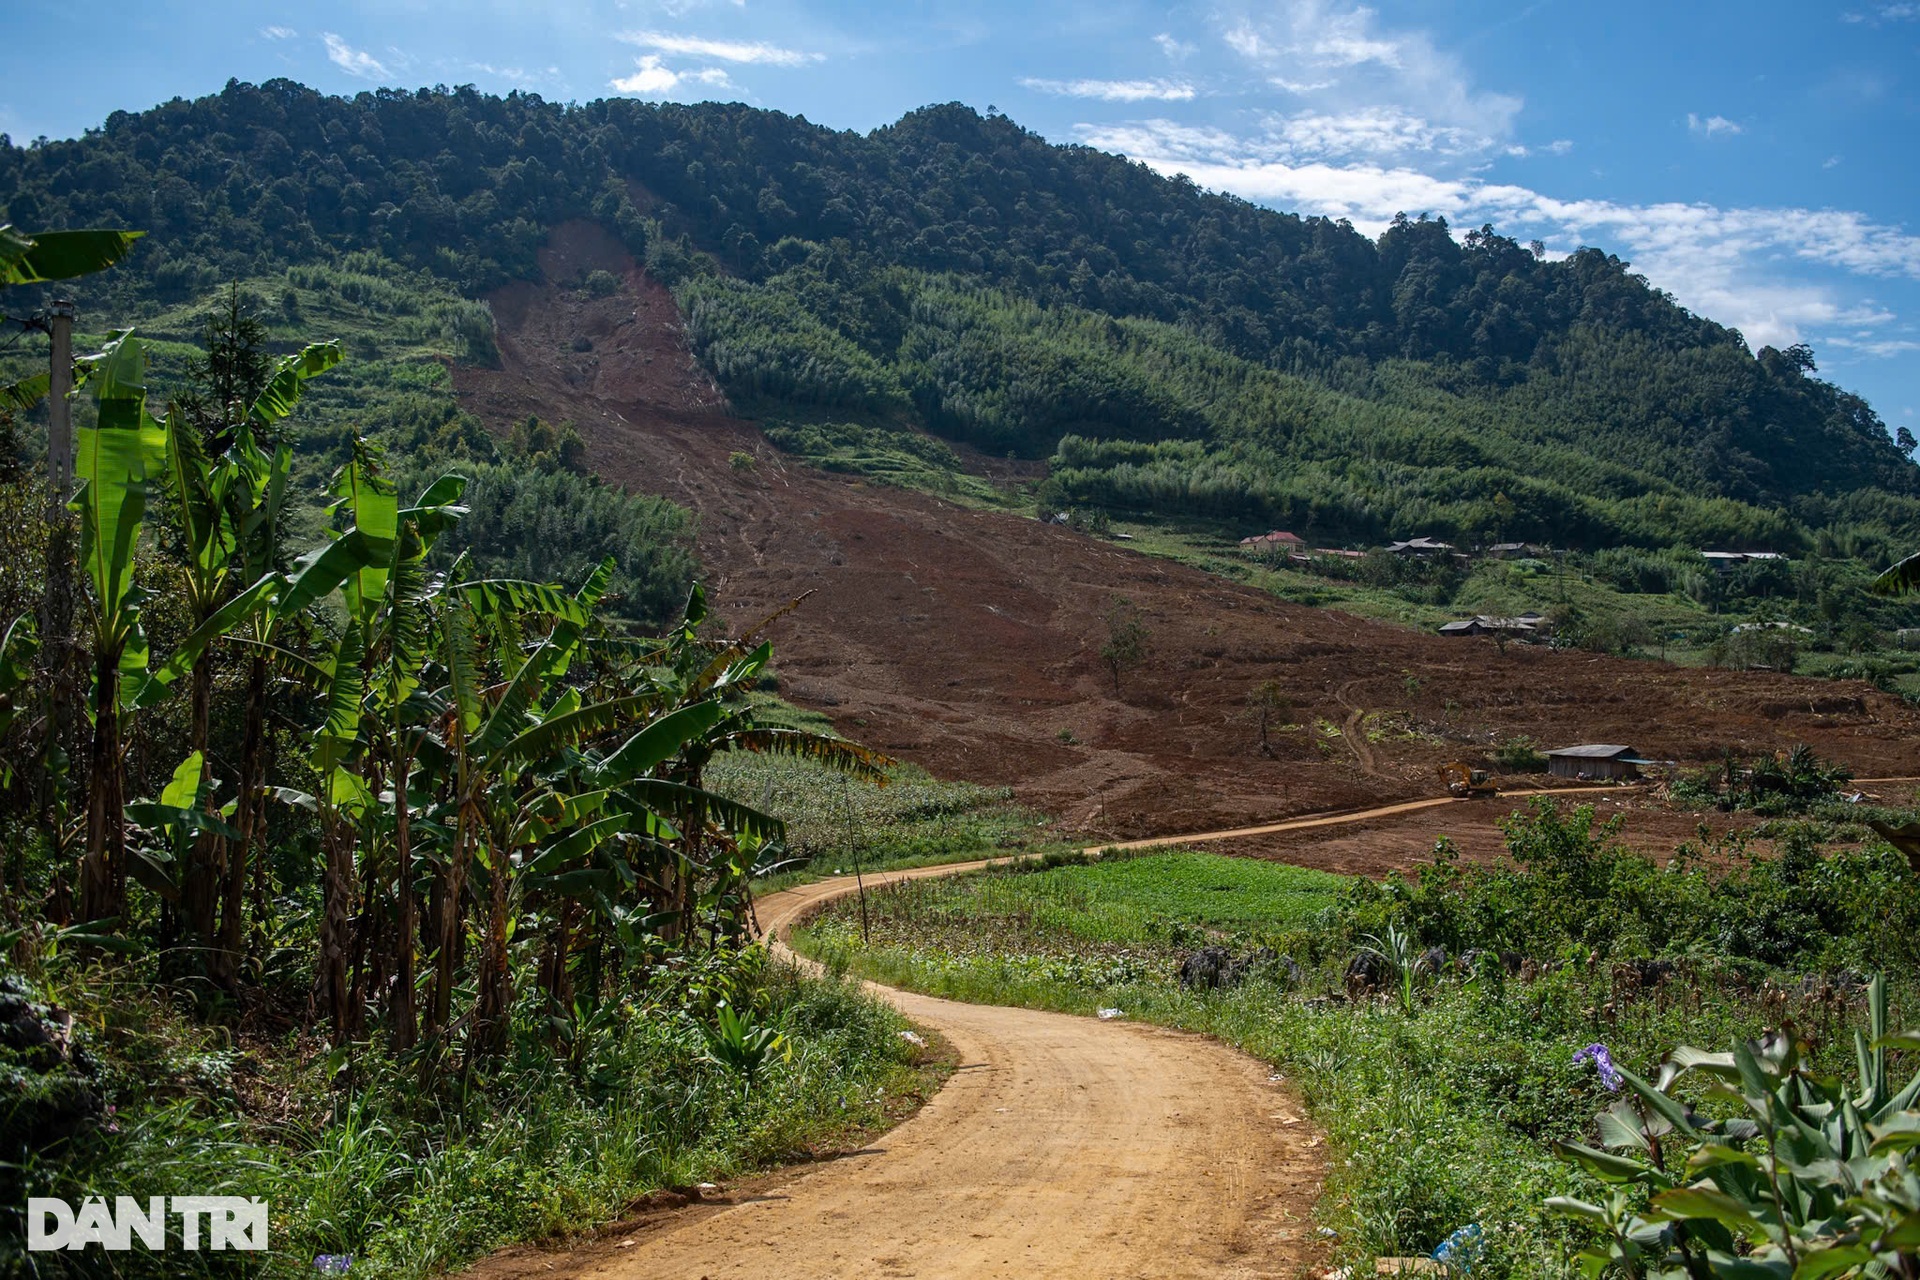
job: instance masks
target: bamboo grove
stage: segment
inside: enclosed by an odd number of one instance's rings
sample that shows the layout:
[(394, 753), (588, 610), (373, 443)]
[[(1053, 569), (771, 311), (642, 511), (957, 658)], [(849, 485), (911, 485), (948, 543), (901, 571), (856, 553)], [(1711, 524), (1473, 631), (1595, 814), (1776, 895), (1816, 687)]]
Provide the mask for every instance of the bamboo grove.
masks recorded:
[[(737, 750), (799, 754), (880, 782), (887, 761), (851, 743), (770, 721), (747, 696), (772, 655), (768, 643), (707, 637), (705, 594), (695, 586), (679, 623), (664, 637), (636, 637), (614, 613), (612, 560), (568, 586), (481, 575), (468, 557), (435, 556), (436, 542), (466, 518), (463, 477), (447, 473), (414, 495), (397, 493), (380, 449), (359, 437), (330, 483), (327, 540), (296, 556), (286, 534), (297, 479), (286, 425), (308, 384), (344, 359), (337, 343), (318, 343), (228, 379), (223, 395), (174, 397), (156, 414), (141, 337), (124, 330), (74, 365), (76, 393), (92, 406), (75, 435), (77, 495), (52, 517), (45, 592), (62, 591), (61, 547), (74, 547), (76, 638), (58, 635), (59, 600), (0, 623), (0, 739), (9, 851), (4, 941), (17, 959), (50, 946), (125, 953), (201, 990), (244, 1001), (268, 950), (293, 940), (310, 972), (309, 1010), (338, 1051), (382, 1037), (393, 1051), (470, 1065), (503, 1054), (519, 1030), (568, 1053), (574, 1029), (627, 984), (687, 951), (743, 944), (750, 930), (750, 879), (784, 857), (779, 820), (705, 789), (702, 771), (716, 753)], [(152, 795), (129, 796), (134, 743), (179, 743)], [(33, 239), (12, 233), (9, 283), (32, 282)], [(180, 619), (167, 646), (150, 641), (145, 613), (162, 600)], [(44, 901), (27, 902), (29, 852), (43, 861)], [(45, 392), (35, 383), (6, 389), (16, 408)]]

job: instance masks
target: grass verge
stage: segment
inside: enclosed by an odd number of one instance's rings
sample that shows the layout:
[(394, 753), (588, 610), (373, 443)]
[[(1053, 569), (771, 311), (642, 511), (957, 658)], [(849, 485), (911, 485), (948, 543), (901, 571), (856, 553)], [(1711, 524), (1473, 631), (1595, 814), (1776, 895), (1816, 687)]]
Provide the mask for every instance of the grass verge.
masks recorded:
[[(1005, 871), (894, 886), (869, 896), (873, 943), (863, 948), (853, 908), (837, 902), (794, 936), (794, 947), (834, 971), (952, 999), (1088, 1014), (1118, 1008), (1128, 1018), (1214, 1036), (1272, 1064), (1297, 1090), (1329, 1138), (1333, 1159), (1319, 1214), (1343, 1262), (1370, 1273), (1373, 1258), (1427, 1253), (1467, 1222), (1485, 1229), (1489, 1253), (1475, 1277), (1567, 1277), (1588, 1229), (1545, 1210), (1550, 1195), (1600, 1196), (1598, 1185), (1550, 1152), (1553, 1139), (1594, 1140), (1593, 1117), (1615, 1099), (1575, 1051), (1605, 1042), (1616, 1060), (1649, 1076), (1675, 1044), (1721, 1047), (1789, 1019), (1828, 1066), (1848, 1061), (1860, 994), (1846, 965), (1905, 964), (1897, 937), (1920, 904), (1920, 889), (1885, 848), (1713, 869), (1685, 860), (1672, 872), (1619, 847), (1586, 816), (1551, 820), (1537, 812), (1510, 822), (1513, 862), (1482, 871), (1439, 857), (1417, 881), (1381, 885), (1203, 854), (1161, 854), (1113, 864)], [(1228, 989), (1184, 990), (1177, 977), (1181, 959), (1209, 943), (1251, 962), (1251, 976)], [(1382, 992), (1351, 998), (1345, 979), (1353, 957), (1370, 949), (1398, 956), (1412, 979), (1403, 990), (1391, 963), (1380, 973)], [(1504, 938), (1523, 949), (1510, 960), (1475, 950)], [(1904, 981), (1895, 1000), (1910, 1021), (1916, 992)], [(1289, 957), (1261, 960), (1262, 946)]]

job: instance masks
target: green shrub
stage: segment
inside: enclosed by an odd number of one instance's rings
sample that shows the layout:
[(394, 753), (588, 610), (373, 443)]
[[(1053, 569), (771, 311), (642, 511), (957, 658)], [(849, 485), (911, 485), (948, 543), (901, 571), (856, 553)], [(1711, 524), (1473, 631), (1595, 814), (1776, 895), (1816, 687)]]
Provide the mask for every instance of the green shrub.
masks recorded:
[(1493, 760), (1503, 770), (1510, 773), (1537, 773), (1546, 771), (1549, 764), (1547, 757), (1539, 751), (1535, 740), (1525, 735), (1507, 739), (1493, 752)]

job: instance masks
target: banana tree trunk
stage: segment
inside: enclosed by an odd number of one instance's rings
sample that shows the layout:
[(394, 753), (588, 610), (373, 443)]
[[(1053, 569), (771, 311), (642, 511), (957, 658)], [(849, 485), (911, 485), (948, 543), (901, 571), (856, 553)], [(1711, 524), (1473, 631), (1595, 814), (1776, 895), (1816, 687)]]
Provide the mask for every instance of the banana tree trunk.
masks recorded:
[(557, 912), (544, 949), (538, 979), (539, 986), (548, 1003), (556, 1049), (560, 1043), (559, 1026), (571, 1019), (574, 1005), (570, 965), (574, 921), (577, 913), (576, 903), (570, 898), (563, 897), (558, 900)]
[(359, 1018), (350, 998), (349, 967), (354, 927), (353, 895), (355, 880), (353, 828), (329, 812), (323, 822), (323, 844), (325, 851), (319, 969), (316, 994), (326, 1010), (336, 1045), (357, 1037)]
[[(224, 842), (211, 831), (201, 833), (195, 840), (183, 872), (181, 909), (193, 946), (198, 950), (207, 973), (218, 981), (224, 979), (218, 951), (217, 916), (221, 885), (220, 865), (225, 855)], [(200, 752), (204, 760), (207, 754), (213, 672), (211, 662), (204, 657), (196, 663), (191, 674), (189, 750)], [(210, 813), (215, 808), (210, 787), (204, 803)]]
[(471, 835), (468, 816), (463, 805), (461, 822), (448, 863), (440, 896), (436, 930), (435, 974), (429, 1013), (429, 1029), (435, 1031), (445, 1028), (451, 1017), (451, 1000), (460, 953), (462, 912), (471, 848)]
[(475, 1013), (474, 1057), (495, 1057), (504, 1052), (508, 1039), (512, 995), (508, 951), (507, 923), (508, 907), (508, 854), (497, 848), (489, 848), (489, 902)]
[[(46, 735), (40, 764), (38, 804), (48, 849), (63, 853), (66, 837), (61, 816), (66, 808), (60, 797), (69, 785), (58, 764), (70, 749), (72, 721), (74, 578), (74, 527), (65, 509), (64, 495), (60, 495), (49, 512), (50, 527), (46, 553), (46, 589), (39, 622), (42, 664), (47, 693)], [(71, 924), (73, 905), (69, 878), (63, 874), (55, 877), (48, 915), (55, 925)]]
[(264, 774), (267, 667), (265, 659), (255, 656), (250, 665), (246, 690), (239, 792), (236, 813), (237, 841), (229, 849), (223, 875), (219, 952), (223, 973), (236, 974), (245, 949), (244, 905), (250, 860), (254, 867), (255, 892), (254, 915), (257, 926), (265, 921), (267, 860), (263, 853), (254, 853), (256, 842), (262, 838), (264, 823)]
[(411, 765), (410, 754), (403, 751), (396, 766), (394, 790), (396, 800), (395, 830), (397, 925), (394, 990), (391, 1013), (391, 1043), (396, 1052), (404, 1052), (413, 1048), (417, 1037), (417, 1019), (415, 1006), (416, 956), (418, 925), (413, 881), (414, 871), (410, 840), (410, 812), (407, 789)]
[(96, 653), (96, 713), (89, 755), (86, 848), (81, 868), (81, 920), (91, 922), (125, 914), (126, 856), (124, 777), (122, 770), (119, 706), (119, 652), (109, 648)]

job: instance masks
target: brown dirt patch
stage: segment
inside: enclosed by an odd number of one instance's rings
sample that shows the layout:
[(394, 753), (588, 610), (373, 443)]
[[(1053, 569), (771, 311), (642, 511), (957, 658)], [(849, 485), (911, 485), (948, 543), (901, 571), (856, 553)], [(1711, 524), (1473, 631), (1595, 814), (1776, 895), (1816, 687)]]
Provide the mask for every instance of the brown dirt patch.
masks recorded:
[[(497, 432), (529, 413), (577, 424), (600, 476), (685, 503), (700, 516), (698, 545), (718, 610), (743, 626), (810, 590), (808, 603), (773, 627), (783, 693), (831, 715), (840, 731), (948, 776), (1012, 785), (1022, 800), (1054, 814), (1069, 837), (1124, 838), (1254, 824), (1308, 812), (1437, 794), (1434, 767), (1524, 733), (1546, 744), (1621, 741), (1655, 757), (1705, 764), (1727, 749), (1753, 755), (1802, 742), (1862, 773), (1904, 773), (1920, 714), (1867, 684), (1686, 668), (1516, 646), (1500, 656), (1489, 641), (1447, 639), (1299, 606), (1060, 527), (816, 472), (790, 463), (748, 422), (735, 418), (687, 351), (673, 299), (597, 227), (562, 227), (541, 262), (555, 281), (597, 267), (617, 271), (623, 290), (602, 300), (551, 283), (511, 285), (494, 299), (503, 367), (454, 371), (461, 401)], [(1134, 600), (1151, 632), (1152, 655), (1115, 696), (1098, 656), (1114, 597)], [(1275, 759), (1260, 756), (1242, 711), (1249, 690), (1270, 678), (1290, 689), (1301, 728), (1277, 738)], [(1360, 871), (1405, 843), (1399, 835), (1339, 855)], [(757, 458), (750, 472), (728, 465), (735, 450)]]

